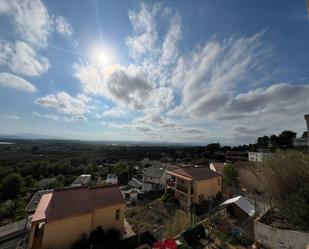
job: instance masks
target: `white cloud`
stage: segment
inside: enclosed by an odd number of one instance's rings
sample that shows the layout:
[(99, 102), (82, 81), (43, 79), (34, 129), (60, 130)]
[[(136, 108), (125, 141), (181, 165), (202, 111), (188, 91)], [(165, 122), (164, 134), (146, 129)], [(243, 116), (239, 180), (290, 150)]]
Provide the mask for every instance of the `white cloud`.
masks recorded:
[(162, 60), (160, 62), (164, 65), (166, 65), (174, 62), (178, 54), (177, 47), (177, 42), (180, 40), (181, 36), (181, 18), (179, 14), (177, 13), (174, 17), (173, 15), (170, 22), (170, 26), (162, 46), (162, 56), (160, 60)]
[(21, 118), (19, 116), (15, 115), (10, 115), (6, 116), (6, 118), (15, 120), (19, 120)]
[(262, 61), (265, 50), (261, 39), (264, 33), (262, 32), (250, 37), (232, 37), (221, 42), (214, 39), (208, 42), (202, 47), (197, 48), (191, 55), (180, 57), (172, 76), (173, 86), (180, 90), (182, 97), (182, 102), (180, 107), (183, 113), (192, 116), (206, 116), (214, 112), (218, 112), (221, 108), (225, 106), (231, 96), (245, 79), (248, 79), (249, 72), (253, 74), (255, 70)]
[(2, 86), (12, 88), (21, 91), (30, 92), (34, 92), (36, 91), (36, 87), (29, 82), (20, 77), (17, 76), (12, 74), (6, 73), (0, 73), (0, 86)]
[(100, 68), (90, 64), (75, 64), (73, 67), (75, 71), (75, 77), (79, 79), (82, 85), (82, 89), (86, 94), (101, 95), (109, 98), (121, 106), (133, 109), (141, 109), (145, 107), (145, 103), (149, 100), (153, 87), (147, 80), (147, 75), (139, 67), (130, 67), (126, 68), (119, 65), (109, 65), (103, 68)]
[(5, 64), (9, 61), (12, 56), (13, 52), (12, 44), (9, 42), (2, 40), (0, 40), (0, 65), (4, 65)]
[(32, 44), (41, 45), (45, 45), (47, 42), (48, 36), (51, 29), (51, 19), (45, 6), (40, 0), (25, 0), (21, 1), (15, 0), (8, 1), (2, 1), (0, 5), (0, 14), (3, 13), (8, 15), (12, 17), (17, 34), (23, 39), (28, 42)]
[(71, 96), (65, 92), (60, 92), (54, 95), (48, 95), (39, 99), (35, 100), (35, 103), (44, 107), (54, 108), (55, 109), (60, 113), (66, 114), (76, 118), (77, 119), (89, 111), (86, 104), (81, 100), (77, 98), (75, 98)]
[(155, 26), (155, 20), (159, 10), (161, 9), (161, 4), (155, 4), (151, 7), (145, 4), (146, 3), (141, 3), (139, 12), (137, 12), (130, 10), (128, 15), (134, 30), (135, 34), (127, 38), (126, 43), (129, 49), (129, 53), (133, 58), (137, 58), (152, 49), (157, 40), (157, 34)]
[(111, 108), (103, 112), (102, 115), (103, 116), (118, 118), (121, 117), (125, 115), (125, 113), (123, 109), (117, 106), (112, 108)]
[(34, 112), (32, 113), (36, 116), (45, 118), (54, 120), (56, 120), (54, 121), (59, 120), (59, 116), (55, 114), (51, 113), (47, 114), (40, 113), (38, 112)]
[(34, 49), (28, 44), (22, 41), (18, 41), (14, 44), (4, 41), (0, 41), (0, 49), (4, 52), (2, 56), (3, 59), (0, 58), (0, 64), (7, 64), (11, 71), (17, 74), (21, 74), (29, 76), (36, 76), (40, 75), (44, 73), (49, 69), (50, 65), (49, 60), (45, 57), (38, 55)]
[(72, 36), (73, 32), (72, 26), (71, 25), (67, 20), (67, 19), (61, 16), (59, 16), (54, 19), (54, 24), (57, 31), (61, 34), (65, 36)]
[(12, 18), (16, 33), (23, 40), (33, 45), (44, 47), (47, 45), (49, 36), (51, 32), (55, 30), (62, 34), (67, 36), (72, 34), (72, 28), (65, 18), (60, 16), (52, 17), (50, 16), (46, 7), (40, 0), (25, 0), (21, 1), (17, 0), (10, 0), (8, 1), (2, 0), (0, 4), (0, 14), (5, 14)]
[(75, 115), (71, 116), (67, 117), (67, 116), (62, 119), (67, 122), (82, 121), (88, 121), (87, 117), (86, 117), (82, 115)]

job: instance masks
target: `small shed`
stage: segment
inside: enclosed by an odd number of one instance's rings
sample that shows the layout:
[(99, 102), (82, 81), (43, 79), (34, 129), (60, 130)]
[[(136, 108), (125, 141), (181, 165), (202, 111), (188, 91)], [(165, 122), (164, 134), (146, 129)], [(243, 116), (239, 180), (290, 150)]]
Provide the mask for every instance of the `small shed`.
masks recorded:
[(253, 217), (255, 214), (255, 208), (251, 201), (247, 198), (241, 196), (237, 196), (229, 199), (219, 205), (222, 206), (226, 206), (226, 210), (228, 214), (236, 218), (244, 218)]

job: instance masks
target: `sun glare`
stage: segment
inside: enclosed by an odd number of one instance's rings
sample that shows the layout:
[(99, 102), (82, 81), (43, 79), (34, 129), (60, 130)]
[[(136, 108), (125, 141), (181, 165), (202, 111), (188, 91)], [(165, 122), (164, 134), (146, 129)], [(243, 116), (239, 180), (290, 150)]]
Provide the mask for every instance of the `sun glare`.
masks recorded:
[(100, 53), (97, 57), (98, 62), (103, 65), (107, 65), (108, 64), (110, 60), (107, 54), (103, 53)]
[(104, 46), (93, 46), (90, 51), (90, 55), (92, 62), (98, 65), (99, 66), (105, 66), (110, 64), (114, 62), (115, 58), (113, 51), (111, 48)]

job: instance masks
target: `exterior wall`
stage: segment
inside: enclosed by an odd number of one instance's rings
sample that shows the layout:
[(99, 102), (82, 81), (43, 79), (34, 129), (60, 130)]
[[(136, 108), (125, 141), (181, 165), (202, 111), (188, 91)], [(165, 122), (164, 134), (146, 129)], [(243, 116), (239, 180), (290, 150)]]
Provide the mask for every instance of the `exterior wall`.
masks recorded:
[[(99, 226), (100, 226), (105, 230), (109, 229), (110, 228), (114, 228), (118, 229), (121, 233), (122, 234), (123, 233), (124, 225), (125, 205), (119, 205), (117, 206), (110, 207), (108, 208), (95, 210), (93, 216), (91, 230), (93, 230)], [(115, 217), (116, 209), (120, 209), (120, 216), (119, 220), (115, 220)]]
[[(143, 176), (142, 183), (142, 190), (146, 192), (154, 190), (163, 189), (164, 189), (164, 184), (162, 184), (162, 177), (160, 178), (151, 177), (147, 176)], [(165, 179), (164, 177), (163, 179)]]
[(261, 241), (264, 245), (269, 247), (273, 249), (284, 249), (288, 248), (299, 249), (305, 249), (308, 244), (309, 247), (309, 233), (305, 233), (296, 231), (288, 230), (283, 230), (271, 227), (258, 221), (254, 221), (254, 232), (255, 240), (257, 241)]
[(48, 223), (45, 224), (45, 228), (43, 237), (42, 248), (64, 249), (70, 248), (73, 243), (80, 238), (83, 233), (89, 234), (91, 226), (91, 213), (86, 215), (80, 216)]
[[(101, 225), (104, 230), (111, 228), (116, 228), (123, 234), (124, 226), (125, 204), (120, 205), (114, 206), (102, 209), (97, 209), (93, 213), (70, 218), (47, 223), (45, 224), (45, 228), (43, 237), (42, 246), (43, 249), (47, 249), (51, 248), (56, 249), (66, 249), (70, 248), (73, 243), (80, 238), (83, 233), (88, 234), (97, 227)], [(120, 215), (119, 220), (115, 220), (116, 209), (120, 209)], [(29, 242), (29, 248), (31, 248), (32, 242), (32, 236)], [(31, 232), (34, 227), (32, 225)]]
[(217, 192), (221, 191), (221, 177), (217, 177), (213, 178), (201, 181), (195, 181), (193, 185), (194, 191), (194, 195), (193, 202), (198, 203), (199, 201), (200, 196), (202, 196), (202, 198), (206, 199), (217, 194)]
[(27, 248), (30, 249), (32, 244), (33, 244), (33, 240), (34, 236), (35, 225), (31, 225), (30, 231), (29, 234), (29, 239), (28, 243)]
[(270, 153), (254, 152), (248, 152), (248, 159), (249, 161), (262, 162), (270, 156)]

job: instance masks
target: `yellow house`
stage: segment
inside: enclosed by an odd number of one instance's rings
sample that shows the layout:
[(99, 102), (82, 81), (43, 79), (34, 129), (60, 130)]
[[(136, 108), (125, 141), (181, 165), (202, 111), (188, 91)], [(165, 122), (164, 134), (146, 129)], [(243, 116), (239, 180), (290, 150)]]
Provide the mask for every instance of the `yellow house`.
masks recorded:
[(83, 187), (67, 188), (55, 190), (51, 193), (43, 195), (32, 218), (28, 244), (28, 249), (48, 248), (57, 249), (69, 249), (75, 241), (79, 239), (82, 234), (88, 235), (100, 225), (105, 230), (112, 228), (118, 229), (122, 235), (124, 227), (125, 202), (117, 185), (107, 185), (93, 188)]
[(179, 201), (181, 207), (186, 210), (190, 210), (191, 203), (199, 203), (200, 200), (209, 198), (216, 195), (221, 189), (221, 175), (213, 171), (206, 167), (200, 167), (188, 166), (186, 167), (181, 167), (169, 170), (166, 171), (166, 186), (165, 191), (169, 188), (175, 189), (175, 196)]

